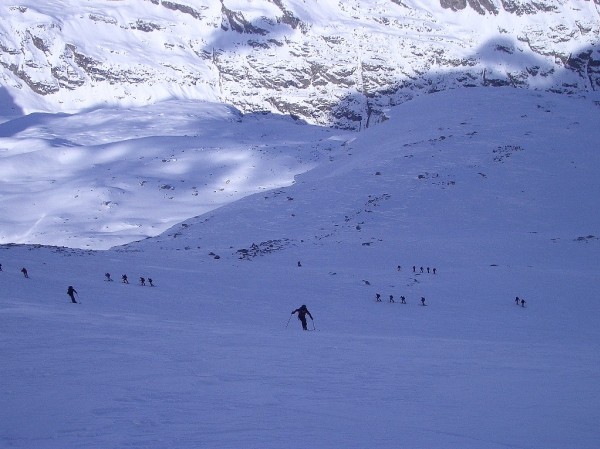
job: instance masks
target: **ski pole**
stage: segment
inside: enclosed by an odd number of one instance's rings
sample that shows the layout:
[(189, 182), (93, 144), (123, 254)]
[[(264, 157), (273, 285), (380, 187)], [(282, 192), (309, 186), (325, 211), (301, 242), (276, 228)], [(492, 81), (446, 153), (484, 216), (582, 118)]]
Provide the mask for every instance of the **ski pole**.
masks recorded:
[(313, 330), (316, 330), (316, 326), (315, 325), (314, 320), (315, 319), (311, 320), (313, 324)]
[(291, 318), (293, 314), (290, 314), (290, 316), (286, 325), (286, 330), (288, 326), (290, 321), (291, 321)]

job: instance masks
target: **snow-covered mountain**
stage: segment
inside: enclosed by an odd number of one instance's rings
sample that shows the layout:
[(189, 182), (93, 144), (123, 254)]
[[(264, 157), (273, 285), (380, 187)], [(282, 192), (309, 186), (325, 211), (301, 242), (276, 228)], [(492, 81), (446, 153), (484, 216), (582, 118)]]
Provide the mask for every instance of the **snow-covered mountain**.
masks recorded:
[(573, 93), (600, 89), (600, 2), (596, 0), (448, 0), (432, 1), (410, 0), (219, 0), (51, 1), (22, 0), (0, 2), (0, 81), (6, 90), (0, 95), (14, 106), (14, 113), (42, 111), (72, 112), (106, 105), (138, 106), (168, 99), (200, 99), (233, 105), (243, 112), (269, 111), (297, 116), (313, 124), (333, 124), (342, 128), (360, 129), (388, 118), (388, 108), (420, 94), (464, 86), (511, 86)]
[[(412, 110), (395, 108), (418, 96), (458, 87), (522, 87), (533, 90), (586, 96), (592, 109), (600, 80), (597, 43), (600, 35), (599, 1), (424, 1), (238, 0), (176, 2), (159, 0), (104, 1), (100, 0), (40, 2), (27, 0), (16, 3), (0, 2), (0, 170), (3, 180), (0, 207), (0, 241), (6, 243), (35, 243), (101, 249), (157, 235), (179, 223), (255, 193), (291, 185), (297, 177), (341, 153), (355, 137), (354, 131), (403, 113), (408, 121)], [(455, 96), (456, 105), (441, 104), (448, 124), (464, 107), (460, 94)], [(414, 126), (432, 127), (425, 113)], [(396, 138), (408, 145), (409, 131)], [(507, 119), (498, 102), (496, 113)], [(566, 122), (554, 121), (554, 126), (570, 126)], [(367, 144), (360, 149), (370, 155)]]
[[(179, 448), (254, 449), (307, 448), (596, 449), (599, 435), (600, 271), (600, 95), (598, 91), (598, 1), (418, 0), (327, 1), (45, 1), (25, 0), (0, 6), (0, 323), (0, 405), (0, 447), (19, 449)], [(306, 303), (315, 318), (304, 333), (291, 311)], [(69, 284), (77, 289), (77, 305), (65, 295)]]
[[(30, 245), (0, 245), (0, 380), (0, 447), (14, 449), (199, 449), (333, 449), (431, 449), (597, 449), (599, 432), (600, 376), (600, 210), (597, 206), (600, 193), (600, 99), (503, 88), (453, 90), (421, 96), (392, 109), (388, 121), (359, 133), (326, 129), (271, 115), (242, 115), (221, 105), (173, 101), (139, 109), (94, 111), (72, 115), (36, 115), (5, 123), (1, 159), (1, 231), (25, 230), (21, 241), (76, 243), (88, 248), (158, 230), (176, 212), (184, 215), (211, 202), (230, 203), (174, 226), (158, 236), (100, 252)], [(292, 311), (306, 303), (314, 319), (305, 333)], [(258, 193), (233, 200), (234, 195), (263, 184)], [(72, 304), (65, 291), (74, 285), (79, 304)], [(155, 287), (142, 286), (139, 277), (152, 278)]]

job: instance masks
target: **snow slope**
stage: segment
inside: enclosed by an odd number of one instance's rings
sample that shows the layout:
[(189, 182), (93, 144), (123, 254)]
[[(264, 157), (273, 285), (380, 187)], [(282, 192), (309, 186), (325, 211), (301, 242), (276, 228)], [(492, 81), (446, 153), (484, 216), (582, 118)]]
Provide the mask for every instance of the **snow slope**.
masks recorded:
[[(306, 448), (596, 448), (598, 439), (600, 363), (597, 295), (600, 252), (598, 123), (599, 107), (593, 98), (578, 98), (501, 89), (442, 92), (394, 107), (386, 124), (360, 134), (333, 138), (312, 170), (297, 175), (292, 185), (264, 190), (187, 221), (154, 238), (103, 251), (12, 245), (0, 247), (2, 293), (0, 297), (1, 335), (0, 446), (10, 448)], [(303, 332), (291, 311), (305, 302), (313, 312), (312, 332)], [(253, 122), (256, 132), (275, 132), (268, 116)], [(78, 290), (80, 305), (70, 304), (65, 290), (71, 284)], [(151, 277), (157, 287), (137, 285), (138, 276)], [(217, 119), (208, 133), (213, 136), (226, 129)], [(407, 305), (388, 302), (389, 294), (407, 299)], [(526, 308), (514, 304), (515, 295), (526, 299)], [(131, 285), (118, 282), (122, 273), (128, 273)], [(18, 272), (23, 265), (29, 269), (29, 280)], [(162, 138), (148, 136), (149, 147)], [(294, 125), (312, 134), (314, 127)], [(107, 270), (116, 281), (104, 281)]]
[(331, 143), (325, 141), (334, 133), (326, 128), (303, 126), (288, 117), (269, 115), (243, 115), (233, 108), (218, 104), (187, 101), (169, 101), (146, 107), (123, 109), (113, 108), (99, 109), (76, 114), (31, 114), (0, 124), (0, 168), (3, 195), (0, 201), (0, 243), (42, 243), (61, 246), (102, 249), (159, 234), (177, 223), (258, 191), (291, 184), (294, 176), (313, 167)]

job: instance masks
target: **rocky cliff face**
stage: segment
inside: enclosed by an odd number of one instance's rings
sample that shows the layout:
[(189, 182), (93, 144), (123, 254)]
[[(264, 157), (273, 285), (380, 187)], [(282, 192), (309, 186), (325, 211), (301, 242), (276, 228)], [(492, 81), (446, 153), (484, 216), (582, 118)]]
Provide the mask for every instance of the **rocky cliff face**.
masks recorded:
[(262, 110), (293, 115), (309, 122), (359, 130), (386, 119), (386, 109), (413, 96), (450, 88), (490, 85), (552, 90), (567, 93), (600, 90), (600, 0), (441, 0), (437, 3), (414, 0), (256, 0), (248, 3), (238, 0), (170, 0), (88, 1), (63, 0), (40, 6), (35, 0), (17, 0), (13, 6), (0, 6), (0, 81), (10, 96), (26, 113), (36, 110), (70, 111), (106, 104), (139, 105), (174, 97), (223, 101), (245, 112)]

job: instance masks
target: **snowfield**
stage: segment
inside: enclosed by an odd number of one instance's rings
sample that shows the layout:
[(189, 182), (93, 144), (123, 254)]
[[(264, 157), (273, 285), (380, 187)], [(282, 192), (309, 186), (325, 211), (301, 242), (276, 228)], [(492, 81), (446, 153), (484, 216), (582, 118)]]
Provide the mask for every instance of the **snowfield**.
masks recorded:
[(116, 109), (100, 109), (73, 115), (55, 114), (32, 114), (0, 124), (0, 171), (3, 175), (3, 198), (0, 204), (0, 241), (4, 243), (38, 243), (81, 248), (102, 249), (156, 235), (187, 218), (209, 211), (252, 193), (292, 183), (295, 175), (313, 168), (323, 151), (319, 140), (326, 140), (325, 150), (340, 144), (326, 142), (333, 131), (326, 128), (302, 126), (289, 117), (252, 115), (243, 116), (233, 108), (221, 104), (187, 101), (169, 101), (144, 108)]
[[(389, 121), (361, 133), (339, 132), (272, 115), (243, 115), (230, 108), (207, 103), (173, 102), (138, 109), (89, 111), (71, 115), (38, 115), (9, 119), (0, 125), (1, 220), (0, 367), (0, 447), (13, 449), (228, 448), (594, 449), (598, 446), (600, 414), (600, 318), (599, 99), (503, 89), (456, 90), (427, 95), (391, 109)], [(291, 311), (305, 303), (315, 318), (305, 333)], [(65, 290), (73, 284), (81, 304), (71, 304)], [(156, 287), (139, 285), (139, 277), (152, 278)], [(526, 299), (525, 308), (515, 304), (515, 296)], [(18, 271), (26, 266), (29, 280)], [(126, 273), (131, 284), (119, 282)]]

